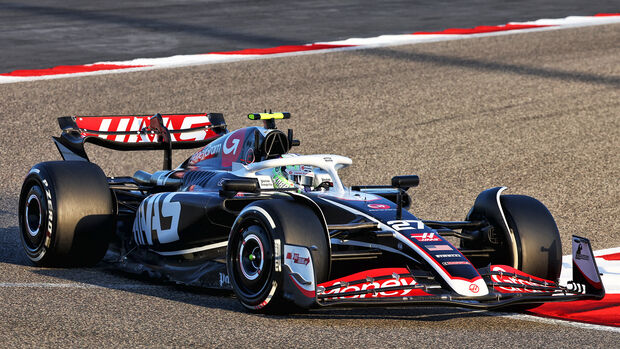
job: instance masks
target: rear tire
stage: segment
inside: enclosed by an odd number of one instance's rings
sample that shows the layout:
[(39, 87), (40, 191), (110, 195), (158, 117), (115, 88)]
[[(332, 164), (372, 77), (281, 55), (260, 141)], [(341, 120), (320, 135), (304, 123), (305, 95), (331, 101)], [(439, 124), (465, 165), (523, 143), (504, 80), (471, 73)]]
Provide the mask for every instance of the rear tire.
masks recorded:
[(20, 196), (18, 213), (21, 239), (23, 248), (29, 259), (38, 266), (89, 266), (98, 263), (106, 252), (114, 227), (114, 213), (112, 196), (104, 172), (96, 165), (88, 162), (76, 161), (41, 162), (32, 168), (24, 181)]

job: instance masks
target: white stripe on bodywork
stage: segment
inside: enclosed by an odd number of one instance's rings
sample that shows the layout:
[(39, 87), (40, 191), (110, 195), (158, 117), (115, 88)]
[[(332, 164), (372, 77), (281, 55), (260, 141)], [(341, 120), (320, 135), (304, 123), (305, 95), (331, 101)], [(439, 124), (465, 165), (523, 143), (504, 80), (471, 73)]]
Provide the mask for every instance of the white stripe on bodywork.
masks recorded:
[(210, 250), (228, 246), (228, 241), (224, 241), (222, 242), (216, 243), (203, 246), (199, 247), (182, 250), (172, 251), (161, 251), (149, 250), (160, 255), (167, 256), (175, 255), (179, 255), (193, 253)]
[(506, 187), (501, 187), (496, 194), (496, 200), (499, 210), (501, 214), (503, 223), (511, 241), (512, 252), (514, 259), (512, 267), (518, 270), (519, 261), (518, 250), (516, 240), (513, 232), (510, 228), (507, 222), (500, 200), (501, 193), (508, 188)]

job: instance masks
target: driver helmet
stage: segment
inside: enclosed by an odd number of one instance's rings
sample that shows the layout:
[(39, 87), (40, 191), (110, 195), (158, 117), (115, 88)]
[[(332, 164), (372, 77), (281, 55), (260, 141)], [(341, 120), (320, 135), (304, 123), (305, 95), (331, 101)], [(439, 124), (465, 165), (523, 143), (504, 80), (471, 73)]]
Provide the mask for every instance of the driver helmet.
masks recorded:
[[(275, 167), (272, 171), (271, 177), (275, 188), (293, 188), (304, 189), (307, 187), (312, 186), (313, 178), (313, 170), (312, 166), (302, 165), (291, 165), (287, 166)], [(285, 154), (288, 155), (282, 157), (298, 156), (295, 154)]]

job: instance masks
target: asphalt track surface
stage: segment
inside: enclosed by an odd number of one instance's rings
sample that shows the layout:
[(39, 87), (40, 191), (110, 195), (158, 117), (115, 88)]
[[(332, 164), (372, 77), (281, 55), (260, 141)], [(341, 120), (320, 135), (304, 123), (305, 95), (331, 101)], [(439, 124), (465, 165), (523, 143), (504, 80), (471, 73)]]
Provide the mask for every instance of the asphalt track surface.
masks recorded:
[(452, 0), (426, 1), (389, 0), (385, 1), (365, 0), (314, 0), (310, 1), (246, 0), (167, 0), (149, 1), (139, 0), (86, 2), (78, 0), (0, 0), (0, 74), (19, 69), (50, 68), (54, 66), (145, 58), (268, 47), (345, 39), (356, 36), (371, 37), (386, 34), (400, 34), (421, 31), (443, 30), (447, 28), (505, 24), (509, 21), (525, 21), (543, 18), (559, 18), (572, 15), (591, 15), (618, 11), (617, 1), (609, 0), (586, 1), (582, 0), (524, 0), (520, 1)]
[[(414, 212), (423, 219), (462, 220), (480, 190), (499, 185), (509, 186), (509, 193), (532, 195), (544, 202), (556, 218), (568, 254), (570, 234), (582, 234), (592, 239), (594, 250), (619, 246), (620, 110), (620, 25), (599, 26), (395, 47), (330, 53), (161, 70), (0, 85), (0, 117), (3, 135), (0, 139), (0, 300), (0, 346), (146, 346), (361, 347), (463, 346), (468, 347), (617, 347), (620, 333), (551, 322), (525, 320), (494, 313), (445, 308), (421, 308), (320, 310), (288, 317), (250, 315), (229, 295), (188, 289), (136, 279), (110, 270), (103, 264), (91, 269), (43, 269), (30, 266), (20, 249), (17, 225), (16, 203), (21, 181), (31, 165), (41, 161), (60, 159), (49, 137), (59, 133), (55, 117), (72, 113), (89, 115), (106, 114), (213, 111), (224, 112), (231, 129), (251, 124), (243, 114), (268, 109), (292, 112), (292, 119), (279, 124), (294, 129), (302, 144), (299, 153), (336, 153), (354, 158), (354, 166), (341, 172), (345, 184), (386, 184), (394, 174), (419, 174), (422, 185), (412, 191)], [(91, 147), (87, 149), (109, 175), (131, 174), (137, 168), (156, 169), (161, 165), (161, 153), (112, 153)], [(184, 154), (176, 153), (175, 162), (182, 162)]]

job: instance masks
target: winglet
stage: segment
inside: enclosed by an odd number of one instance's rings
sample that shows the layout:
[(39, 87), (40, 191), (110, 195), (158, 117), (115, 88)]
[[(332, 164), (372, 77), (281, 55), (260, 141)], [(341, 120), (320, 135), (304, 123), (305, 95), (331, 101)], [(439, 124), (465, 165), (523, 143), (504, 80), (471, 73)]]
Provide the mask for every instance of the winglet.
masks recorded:
[(594, 295), (601, 298), (605, 295), (605, 291), (595, 259), (590, 245), (590, 241), (586, 238), (573, 235), (572, 240), (573, 282), (579, 284), (585, 285), (586, 294)]

